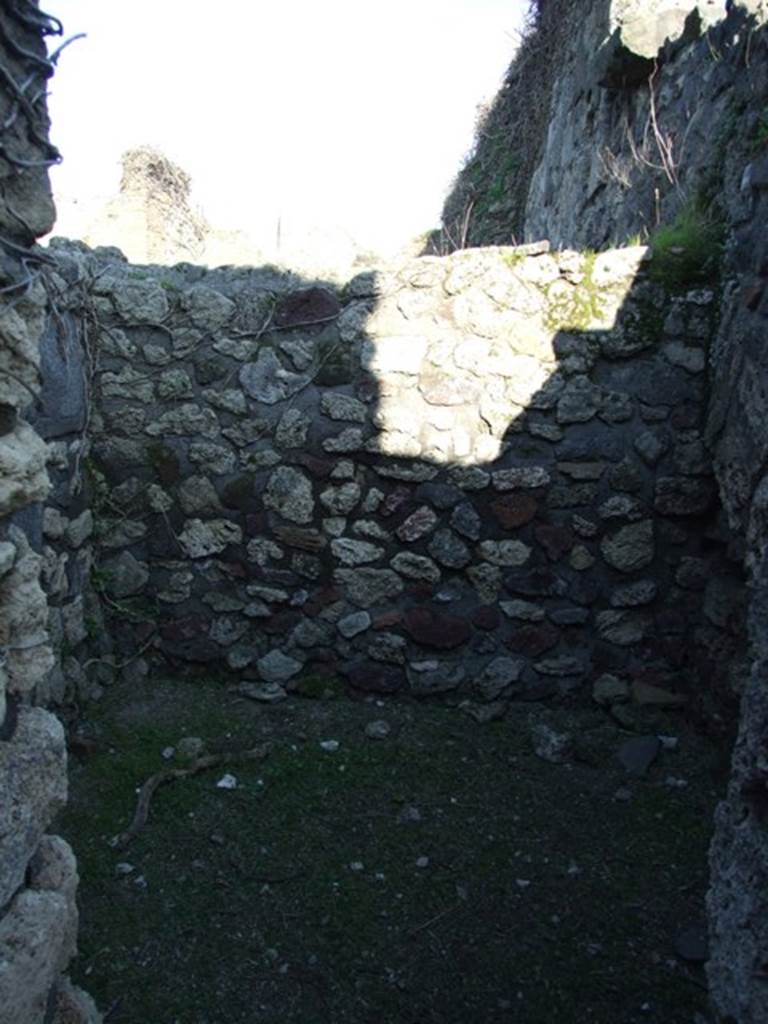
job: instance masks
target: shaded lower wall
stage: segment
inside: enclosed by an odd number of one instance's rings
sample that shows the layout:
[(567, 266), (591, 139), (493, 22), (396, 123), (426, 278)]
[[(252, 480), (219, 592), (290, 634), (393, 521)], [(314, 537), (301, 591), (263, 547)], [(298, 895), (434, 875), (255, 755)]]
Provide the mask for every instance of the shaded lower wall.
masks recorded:
[(768, 696), (768, 365), (766, 350), (768, 335), (768, 152), (747, 162), (728, 198), (734, 229), (729, 259), (731, 281), (722, 304), (722, 321), (713, 349), (714, 385), (706, 438), (713, 451), (716, 476), (730, 528), (742, 543), (749, 582), (747, 679), (728, 795), (717, 812), (715, 836), (711, 850), (712, 884), (708, 899), (713, 953), (707, 969), (715, 1002), (724, 1019), (754, 1023), (768, 1019)]
[(64, 537), (93, 514), (96, 554), (92, 576), (116, 644), (115, 657), (132, 670), (193, 668), (256, 682), (265, 699), (327, 679), (367, 692), (456, 695), (481, 702), (589, 693), (600, 674), (611, 673), (641, 701), (653, 685), (709, 717), (731, 699), (741, 636), (741, 576), (719, 513), (710, 459), (701, 440), (708, 394), (707, 349), (717, 318), (717, 296), (704, 288), (669, 296), (654, 279), (643, 247), (599, 254), (550, 253), (547, 246), (473, 251), (415, 261), (354, 280), (342, 291), (260, 271), (132, 267), (116, 253), (60, 242), (55, 246), (62, 343), (75, 362), (87, 322), (93, 391), (88, 401), (92, 447), (83, 467), (94, 500), (90, 511), (60, 503), (45, 515)]
[[(589, 0), (571, 31), (537, 41), (550, 49), (550, 66), (557, 71), (547, 106), (546, 131), (537, 140), (538, 164), (532, 173), (515, 174), (515, 151), (529, 115), (525, 88), (502, 89), (446, 209), (446, 235), (456, 237), (456, 217), (472, 205), (471, 244), (546, 237), (560, 245), (599, 248), (639, 233), (647, 238), (684, 208), (720, 222), (727, 242), (720, 328), (711, 354), (712, 396), (706, 436), (729, 529), (749, 576), (749, 644), (739, 733), (728, 795), (718, 813), (712, 856), (712, 885), (709, 900), (712, 956), (708, 967), (714, 1006), (721, 1019), (751, 1024), (768, 1019), (768, 933), (768, 838), (765, 825), (768, 715), (765, 618), (766, 483), (766, 320), (768, 159), (765, 128), (768, 105), (768, 12), (764, 0), (734, 0), (728, 3), (633, 4), (624, 0)], [(510, 75), (530, 80), (524, 64), (510, 68)], [(545, 11), (561, 8), (565, 17), (572, 5), (552, 0)], [(701, 18), (680, 27), (695, 5)], [(670, 40), (661, 15), (673, 19)]]
[(61, 715), (72, 717), (81, 703), (99, 695), (102, 686), (113, 681), (116, 663), (103, 619), (102, 604), (93, 587), (95, 551), (93, 492), (89, 475), (92, 366), (89, 360), (89, 326), (86, 320), (76, 322), (62, 316), (59, 297), (50, 273), (46, 281), (51, 308), (40, 342), (40, 390), (35, 403), (27, 412), (30, 423), (47, 444), (49, 491), (45, 504), (25, 514), (25, 529), (41, 559), (41, 582), (48, 601), (48, 634), (55, 658), (53, 667), (36, 691), (36, 703), (55, 705)]

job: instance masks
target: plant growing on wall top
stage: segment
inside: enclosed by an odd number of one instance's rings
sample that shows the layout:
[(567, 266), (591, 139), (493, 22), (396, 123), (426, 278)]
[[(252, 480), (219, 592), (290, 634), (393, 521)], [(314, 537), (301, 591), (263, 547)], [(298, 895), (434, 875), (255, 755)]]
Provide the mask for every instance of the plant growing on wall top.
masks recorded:
[(649, 271), (651, 278), (673, 290), (717, 282), (723, 249), (723, 224), (712, 208), (705, 208), (700, 201), (694, 200), (688, 202), (679, 212), (672, 223), (660, 226), (650, 240), (652, 256)]

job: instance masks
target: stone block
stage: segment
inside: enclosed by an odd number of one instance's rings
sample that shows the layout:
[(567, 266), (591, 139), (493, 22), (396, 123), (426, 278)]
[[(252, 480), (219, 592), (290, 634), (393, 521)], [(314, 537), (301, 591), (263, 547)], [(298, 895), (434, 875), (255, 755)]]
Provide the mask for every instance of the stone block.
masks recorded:
[(36, 1024), (45, 1020), (49, 997), (55, 982), (74, 952), (72, 937), (73, 925), (72, 912), (65, 897), (60, 892), (24, 890), (14, 899), (8, 911), (0, 921), (0, 1004), (3, 1020), (15, 1024)]
[(0, 804), (0, 906), (5, 904), (24, 881), (29, 863), (48, 825), (64, 804), (67, 795), (65, 738), (62, 726), (54, 716), (40, 708), (20, 707), (14, 730), (8, 740), (0, 740), (0, 778), (4, 787)]
[(603, 557), (610, 566), (622, 572), (633, 572), (645, 567), (652, 561), (655, 553), (653, 533), (653, 523), (650, 519), (622, 527), (602, 541), (600, 547)]
[(47, 441), (82, 431), (85, 425), (87, 407), (85, 354), (83, 350), (79, 332), (70, 314), (65, 313), (63, 317), (51, 320), (40, 340), (40, 377), (42, 384), (40, 393), (32, 422), (36, 430)]
[(23, 422), (18, 422), (13, 430), (0, 437), (0, 516), (5, 516), (18, 509), (35, 502), (43, 501), (48, 494), (50, 486), (46, 467), (47, 449), (46, 445), (30, 426)]
[(465, 670), (460, 664), (430, 660), (418, 662), (411, 662), (408, 666), (406, 671), (411, 693), (415, 696), (431, 696), (449, 692), (458, 689), (465, 677)]

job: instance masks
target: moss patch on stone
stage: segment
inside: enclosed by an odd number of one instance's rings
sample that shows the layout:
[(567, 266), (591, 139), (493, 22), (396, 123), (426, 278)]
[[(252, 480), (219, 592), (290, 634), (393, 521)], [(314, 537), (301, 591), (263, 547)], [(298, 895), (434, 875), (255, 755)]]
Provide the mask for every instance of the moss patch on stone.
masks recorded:
[(585, 251), (582, 256), (581, 273), (584, 277), (579, 284), (571, 285), (567, 291), (563, 289), (563, 278), (548, 287), (546, 292), (547, 302), (544, 320), (546, 327), (553, 331), (587, 331), (601, 318), (604, 304), (598, 287), (593, 280), (594, 267), (597, 255), (594, 251)]
[(316, 674), (301, 676), (296, 685), (295, 692), (300, 696), (311, 699), (335, 699), (344, 695), (346, 688), (344, 683), (336, 677)]

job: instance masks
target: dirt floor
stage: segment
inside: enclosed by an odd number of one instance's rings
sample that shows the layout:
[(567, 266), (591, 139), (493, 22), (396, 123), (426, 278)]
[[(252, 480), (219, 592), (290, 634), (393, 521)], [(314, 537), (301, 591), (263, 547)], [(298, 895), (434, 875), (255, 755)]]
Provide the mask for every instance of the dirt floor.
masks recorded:
[[(484, 1022), (637, 1024), (690, 1024), (706, 1004), (701, 928), (707, 848), (714, 805), (723, 784), (723, 752), (692, 732), (673, 713), (642, 722), (646, 737), (667, 736), (645, 775), (628, 771), (617, 757), (633, 734), (601, 709), (513, 705), (502, 719), (480, 724), (465, 709), (408, 702), (295, 697), (270, 706), (244, 698), (221, 684), (152, 682), (114, 688), (88, 712), (72, 742), (71, 803), (57, 826), (75, 848), (80, 863), (81, 938), (74, 978), (94, 995), (110, 1024), (472, 1024)], [(205, 752), (229, 754), (256, 748), (263, 758), (236, 757), (160, 786), (150, 801), (148, 824), (123, 846), (114, 843), (133, 820), (138, 788), (157, 771), (183, 768), (202, 754), (189, 737), (201, 738)]]

